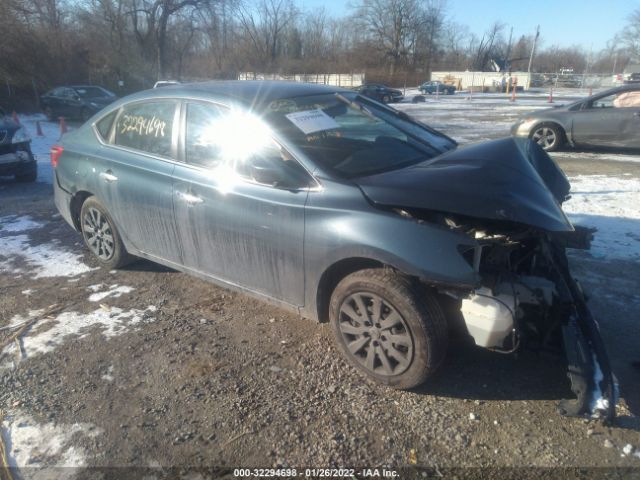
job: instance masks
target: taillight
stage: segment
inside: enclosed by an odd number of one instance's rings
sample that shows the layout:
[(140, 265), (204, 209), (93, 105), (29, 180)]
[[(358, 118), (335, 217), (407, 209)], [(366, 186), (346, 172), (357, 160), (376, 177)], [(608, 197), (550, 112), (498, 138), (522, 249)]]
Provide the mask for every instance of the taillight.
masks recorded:
[(59, 159), (64, 150), (63, 146), (53, 145), (50, 150), (50, 154), (51, 164), (53, 168), (56, 168), (58, 164)]

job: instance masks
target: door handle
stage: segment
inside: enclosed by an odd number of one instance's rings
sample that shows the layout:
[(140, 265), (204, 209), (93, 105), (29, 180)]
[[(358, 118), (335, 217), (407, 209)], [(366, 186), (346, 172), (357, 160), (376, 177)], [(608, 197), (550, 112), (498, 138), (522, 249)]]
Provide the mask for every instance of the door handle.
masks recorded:
[(103, 180), (108, 183), (114, 182), (118, 180), (118, 176), (113, 175), (111, 171), (108, 171), (104, 172), (100, 172), (99, 177)]
[(179, 198), (180, 198), (190, 205), (195, 205), (203, 203), (204, 201), (202, 198), (191, 194), (190, 193), (178, 192), (177, 194)]

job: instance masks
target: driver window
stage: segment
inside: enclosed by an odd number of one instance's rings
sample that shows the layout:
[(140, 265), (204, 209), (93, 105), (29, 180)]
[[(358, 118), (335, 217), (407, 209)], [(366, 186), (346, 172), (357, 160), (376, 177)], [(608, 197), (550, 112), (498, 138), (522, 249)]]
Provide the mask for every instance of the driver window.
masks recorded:
[(613, 106), (616, 108), (636, 108), (640, 107), (640, 91), (627, 91), (629, 92), (619, 93), (613, 101)]
[(591, 109), (610, 108), (621, 108), (640, 107), (640, 91), (630, 91), (611, 95), (594, 100), (591, 105)]

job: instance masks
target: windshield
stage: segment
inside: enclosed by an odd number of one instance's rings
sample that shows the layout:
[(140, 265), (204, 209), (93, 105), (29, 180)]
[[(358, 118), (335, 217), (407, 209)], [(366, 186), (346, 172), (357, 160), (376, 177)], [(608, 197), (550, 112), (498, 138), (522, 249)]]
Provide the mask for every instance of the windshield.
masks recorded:
[(317, 163), (342, 177), (353, 178), (405, 167), (434, 157), (456, 146), (452, 140), (413, 121), (402, 113), (389, 111), (354, 93), (340, 93), (309, 96), (275, 100), (269, 104), (265, 113), (265, 118), (275, 130), (279, 132)]
[(75, 90), (81, 98), (91, 98), (110, 97), (114, 95), (99, 87), (76, 87)]

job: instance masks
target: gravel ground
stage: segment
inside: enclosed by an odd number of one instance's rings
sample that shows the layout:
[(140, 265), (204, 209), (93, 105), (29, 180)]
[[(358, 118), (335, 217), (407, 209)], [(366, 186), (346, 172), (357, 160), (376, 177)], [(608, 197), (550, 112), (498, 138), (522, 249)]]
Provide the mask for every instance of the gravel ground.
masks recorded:
[[(541, 357), (526, 351), (516, 356), (496, 355), (457, 340), (452, 344), (444, 367), (427, 385), (410, 392), (394, 391), (368, 381), (348, 366), (334, 346), (328, 324), (316, 324), (250, 298), (142, 260), (119, 271), (98, 270), (76, 235), (56, 213), (47, 181), (26, 185), (0, 178), (0, 216), (5, 226), (0, 232), (0, 327), (37, 318), (18, 348), (8, 346), (0, 357), (0, 408), (5, 415), (2, 427), (11, 465), (19, 465), (23, 478), (86, 478), (87, 471), (69, 468), (40, 471), (44, 466), (152, 467), (160, 479), (163, 467), (383, 467), (424, 469), (431, 475), (451, 467), (465, 467), (455, 474), (493, 477), (496, 471), (473, 468), (516, 467), (517, 476), (556, 478), (574, 467), (629, 467), (622, 476), (640, 474), (640, 371), (630, 363), (639, 360), (640, 331), (637, 323), (639, 262), (598, 258), (585, 253), (571, 256), (574, 271), (591, 295), (591, 305), (598, 318), (620, 382), (622, 397), (615, 426), (603, 426), (599, 421), (560, 417), (556, 412), (557, 400), (571, 396), (562, 359)], [(569, 175), (588, 174), (640, 177), (640, 156), (630, 155), (611, 160), (605, 153), (562, 152), (555, 156)], [(501, 112), (500, 107), (471, 109), (481, 122), (493, 122), (495, 128), (465, 141), (501, 136), (518, 112), (515, 108)], [(472, 136), (464, 121), (469, 114), (440, 108), (433, 124), (454, 136)], [(8, 244), (24, 249), (47, 246), (40, 254), (48, 266), (61, 264), (52, 274), (16, 255), (4, 255)], [(554, 467), (550, 470), (525, 470), (521, 467)], [(584, 474), (596, 476), (604, 471), (591, 469)], [(6, 331), (0, 331), (0, 342), (9, 337)], [(27, 216), (31, 224), (18, 223)]]

